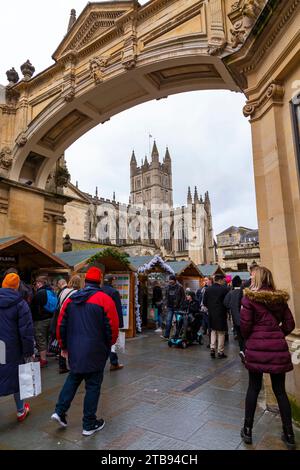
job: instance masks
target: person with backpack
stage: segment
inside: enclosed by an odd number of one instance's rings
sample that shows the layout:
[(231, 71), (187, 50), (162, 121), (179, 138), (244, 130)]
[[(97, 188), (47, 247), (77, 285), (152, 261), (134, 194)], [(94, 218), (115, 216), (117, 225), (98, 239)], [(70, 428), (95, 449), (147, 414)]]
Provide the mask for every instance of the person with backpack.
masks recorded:
[(40, 362), (41, 368), (48, 366), (47, 355), (48, 343), (52, 318), (56, 311), (58, 306), (58, 300), (56, 295), (52, 289), (48, 284), (48, 280), (46, 276), (38, 276), (35, 282), (35, 286), (36, 292), (32, 299), (31, 308), (34, 325), (34, 329), (36, 346), (40, 355)]
[(20, 279), (18, 275), (14, 273), (10, 273), (4, 278), (0, 292), (0, 397), (5, 396), (14, 395), (17, 412), (17, 420), (20, 422), (24, 421), (28, 415), (30, 410), (29, 404), (20, 399), (18, 369), (19, 364), (24, 364), (25, 360), (33, 359), (34, 349), (34, 336), (32, 319), (29, 307), (19, 290), (20, 283)]

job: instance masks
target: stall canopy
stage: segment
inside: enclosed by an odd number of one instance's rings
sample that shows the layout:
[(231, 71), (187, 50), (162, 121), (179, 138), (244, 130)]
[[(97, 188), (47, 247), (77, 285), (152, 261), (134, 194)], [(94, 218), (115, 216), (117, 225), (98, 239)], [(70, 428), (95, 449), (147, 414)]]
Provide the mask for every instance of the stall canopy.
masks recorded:
[(158, 255), (153, 256), (143, 256), (129, 257), (129, 261), (132, 266), (137, 270), (139, 274), (147, 274), (151, 272), (166, 272), (171, 275), (175, 274), (174, 270)]
[(203, 276), (201, 272), (197, 266), (191, 261), (168, 261), (168, 265), (171, 267), (174, 272), (176, 276), (183, 277), (187, 276), (188, 277), (203, 277)]
[[(107, 271), (115, 272), (114, 271), (120, 272), (123, 271), (135, 271), (135, 268), (118, 257), (114, 256), (114, 252), (106, 248), (101, 249), (97, 248), (98, 249), (94, 249), (75, 251), (58, 253), (55, 255), (70, 267), (74, 272), (79, 272), (83, 270), (93, 257), (99, 256), (99, 262), (105, 266)], [(130, 258), (129, 261), (130, 264)]]
[(240, 277), (242, 281), (246, 281), (250, 279), (250, 273), (248, 272), (228, 272), (225, 274), (231, 276), (232, 280), (235, 276), (239, 276)]
[(202, 265), (198, 265), (198, 267), (200, 271), (203, 275), (204, 277), (213, 276), (217, 274), (221, 274), (225, 275), (225, 273), (218, 264), (200, 264)]
[(30, 269), (30, 270), (46, 268), (68, 268), (65, 262), (42, 247), (34, 241), (23, 235), (22, 236), (10, 237), (0, 239), (0, 266), (8, 265), (17, 267), (22, 270), (25, 269)]

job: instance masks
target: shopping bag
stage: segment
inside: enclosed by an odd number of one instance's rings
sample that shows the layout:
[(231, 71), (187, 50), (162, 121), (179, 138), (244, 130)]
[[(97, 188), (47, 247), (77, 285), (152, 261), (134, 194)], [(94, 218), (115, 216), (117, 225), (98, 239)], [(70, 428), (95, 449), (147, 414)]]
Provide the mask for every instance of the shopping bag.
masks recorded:
[(151, 307), (153, 308), (149, 308), (148, 313), (148, 320), (158, 321), (157, 320), (157, 308)]
[(25, 364), (19, 365), (19, 376), (20, 398), (21, 400), (32, 397), (37, 396), (41, 393), (41, 381), (40, 362), (30, 362)]
[(117, 341), (115, 345), (115, 347), (116, 351), (125, 352), (125, 332), (121, 332), (120, 330), (119, 335)]

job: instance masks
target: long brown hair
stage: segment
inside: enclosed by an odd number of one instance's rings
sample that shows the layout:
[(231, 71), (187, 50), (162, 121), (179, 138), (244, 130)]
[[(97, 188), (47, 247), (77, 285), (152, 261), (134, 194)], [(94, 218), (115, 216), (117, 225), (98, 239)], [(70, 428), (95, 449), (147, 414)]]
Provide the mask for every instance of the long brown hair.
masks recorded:
[(79, 290), (81, 287), (81, 279), (79, 275), (73, 275), (69, 281), (68, 286), (70, 288), (74, 288), (72, 289)]
[(262, 289), (266, 289), (274, 291), (276, 290), (276, 287), (274, 281), (273, 276), (270, 270), (264, 267), (260, 266), (259, 266), (254, 269), (254, 274), (251, 285), (251, 289), (257, 291)]

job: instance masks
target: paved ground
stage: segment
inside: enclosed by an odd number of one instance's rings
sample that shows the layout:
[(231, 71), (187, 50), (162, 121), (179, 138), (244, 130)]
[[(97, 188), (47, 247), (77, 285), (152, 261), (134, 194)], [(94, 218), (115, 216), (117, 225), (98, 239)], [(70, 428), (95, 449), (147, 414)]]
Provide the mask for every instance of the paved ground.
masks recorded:
[[(105, 418), (107, 424), (103, 430), (91, 437), (82, 437), (81, 432), (81, 415), (84, 390), (81, 388), (74, 401), (68, 417), (69, 427), (65, 430), (58, 429), (49, 419), (54, 409), (58, 394), (66, 377), (57, 373), (58, 365), (56, 359), (50, 359), (50, 366), (42, 371), (43, 394), (31, 401), (32, 412), (26, 421), (20, 424), (16, 422), (14, 403), (12, 397), (0, 398), (0, 449), (54, 449), (165, 450), (244, 449), (240, 436), (247, 376), (237, 357), (237, 347), (232, 338), (228, 351), (228, 360), (210, 359), (208, 348), (196, 345), (185, 350), (169, 349), (166, 343), (151, 331), (127, 342), (126, 351), (121, 360), (127, 365), (122, 371), (112, 372), (106, 371), (104, 380), (99, 408), (99, 417)], [(270, 413), (264, 412), (260, 405), (257, 409), (254, 431), (254, 445), (249, 449), (286, 449), (280, 439), (280, 418)]]

